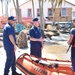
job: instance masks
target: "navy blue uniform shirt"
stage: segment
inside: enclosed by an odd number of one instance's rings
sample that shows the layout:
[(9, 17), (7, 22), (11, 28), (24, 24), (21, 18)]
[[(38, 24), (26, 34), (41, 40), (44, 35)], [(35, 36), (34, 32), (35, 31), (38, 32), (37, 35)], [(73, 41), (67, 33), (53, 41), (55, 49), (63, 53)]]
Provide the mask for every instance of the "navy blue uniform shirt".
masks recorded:
[(74, 35), (73, 39), (75, 40), (75, 28), (73, 28), (70, 30), (70, 34)]
[[(29, 35), (30, 33), (30, 37), (32, 37), (38, 39), (42, 37), (41, 29), (38, 27), (33, 26), (30, 30)], [(30, 43), (31, 47), (38, 48), (38, 47), (41, 48), (42, 47), (42, 43), (38, 41), (30, 41)]]
[(9, 49), (13, 50), (14, 48), (14, 46), (11, 42), (9, 38), (9, 35), (13, 35), (13, 36), (15, 40), (16, 43), (15, 31), (13, 26), (9, 23), (5, 25), (4, 28), (3, 35), (3, 39), (4, 49), (7, 50), (11, 50)]
[[(75, 60), (75, 46), (73, 49), (72, 47), (71, 54), (71, 58), (74, 58)], [(75, 40), (75, 28), (72, 28), (70, 32), (70, 34), (74, 35), (73, 39)]]
[(70, 32), (70, 34), (73, 34), (75, 38), (75, 28), (72, 28)]

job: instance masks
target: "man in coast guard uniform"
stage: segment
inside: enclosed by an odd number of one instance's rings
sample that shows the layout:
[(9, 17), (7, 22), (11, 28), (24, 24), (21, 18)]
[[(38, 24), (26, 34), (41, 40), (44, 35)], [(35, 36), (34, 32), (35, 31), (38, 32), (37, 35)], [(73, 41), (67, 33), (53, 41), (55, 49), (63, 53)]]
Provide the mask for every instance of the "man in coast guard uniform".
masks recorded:
[(74, 43), (71, 47), (71, 58), (72, 66), (72, 70), (75, 74), (75, 18), (73, 21), (73, 26), (74, 26), (70, 31), (70, 38), (69, 36), (68, 44), (70, 45), (73, 40), (74, 42)]
[(29, 32), (30, 36), (30, 51), (31, 53), (29, 54), (36, 56), (37, 57), (41, 57), (41, 56), (42, 52), (41, 54), (42, 47), (43, 37), (42, 39), (42, 34), (41, 30), (39, 26), (40, 25), (38, 21), (38, 18), (34, 18), (33, 21), (33, 25)]
[(14, 28), (16, 21), (15, 17), (11, 16), (9, 17), (8, 18), (8, 22), (4, 27), (3, 36), (3, 40), (4, 48), (6, 52), (6, 56), (7, 56), (4, 70), (4, 75), (9, 75), (8, 72), (9, 74), (9, 70), (11, 67), (12, 73), (11, 75), (20, 75), (22, 74), (18, 74), (16, 71), (16, 60), (15, 53), (17, 46), (16, 45), (16, 41), (15, 32)]

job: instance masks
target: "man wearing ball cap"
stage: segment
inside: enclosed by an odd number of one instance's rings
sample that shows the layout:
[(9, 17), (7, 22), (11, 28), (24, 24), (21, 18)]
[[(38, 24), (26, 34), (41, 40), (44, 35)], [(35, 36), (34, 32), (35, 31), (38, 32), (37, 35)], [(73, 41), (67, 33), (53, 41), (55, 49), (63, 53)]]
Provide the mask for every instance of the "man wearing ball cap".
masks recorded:
[(34, 18), (33, 21), (33, 25), (29, 32), (30, 36), (30, 54), (38, 57), (41, 57), (41, 52), (43, 39), (42, 37), (42, 33), (40, 28), (39, 25), (40, 25), (38, 21), (38, 18)]
[(8, 23), (4, 26), (3, 37), (3, 43), (6, 54), (7, 57), (6, 60), (4, 71), (4, 75), (9, 75), (9, 70), (11, 67), (12, 73), (11, 75), (20, 75), (22, 74), (18, 74), (16, 71), (16, 61), (15, 52), (17, 48), (16, 43), (16, 39), (14, 27), (16, 22), (16, 18), (14, 16), (10, 16), (9, 18), (8, 16)]

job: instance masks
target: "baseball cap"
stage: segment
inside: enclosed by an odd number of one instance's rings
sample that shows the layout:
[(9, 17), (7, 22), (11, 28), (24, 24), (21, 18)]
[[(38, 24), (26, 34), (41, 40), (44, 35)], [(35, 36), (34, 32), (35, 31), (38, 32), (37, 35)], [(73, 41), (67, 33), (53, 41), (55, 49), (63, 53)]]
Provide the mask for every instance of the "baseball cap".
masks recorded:
[(34, 23), (34, 21), (38, 21), (39, 19), (38, 18), (34, 18), (33, 21)]
[(8, 20), (11, 20), (16, 21), (16, 18), (14, 16), (10, 16), (9, 18), (8, 16)]

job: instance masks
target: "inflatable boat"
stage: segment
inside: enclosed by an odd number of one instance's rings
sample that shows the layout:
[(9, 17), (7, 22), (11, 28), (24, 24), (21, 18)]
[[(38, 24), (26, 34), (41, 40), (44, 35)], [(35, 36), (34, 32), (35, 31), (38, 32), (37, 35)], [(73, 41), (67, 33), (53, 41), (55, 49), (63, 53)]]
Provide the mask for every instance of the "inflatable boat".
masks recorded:
[(32, 55), (26, 54), (27, 53), (23, 54), (20, 56), (18, 58), (16, 62), (16, 66), (26, 75), (75, 75), (71, 68), (71, 61), (65, 60), (60, 60), (54, 59), (56, 60), (52, 59), (42, 58), (38, 58)]

